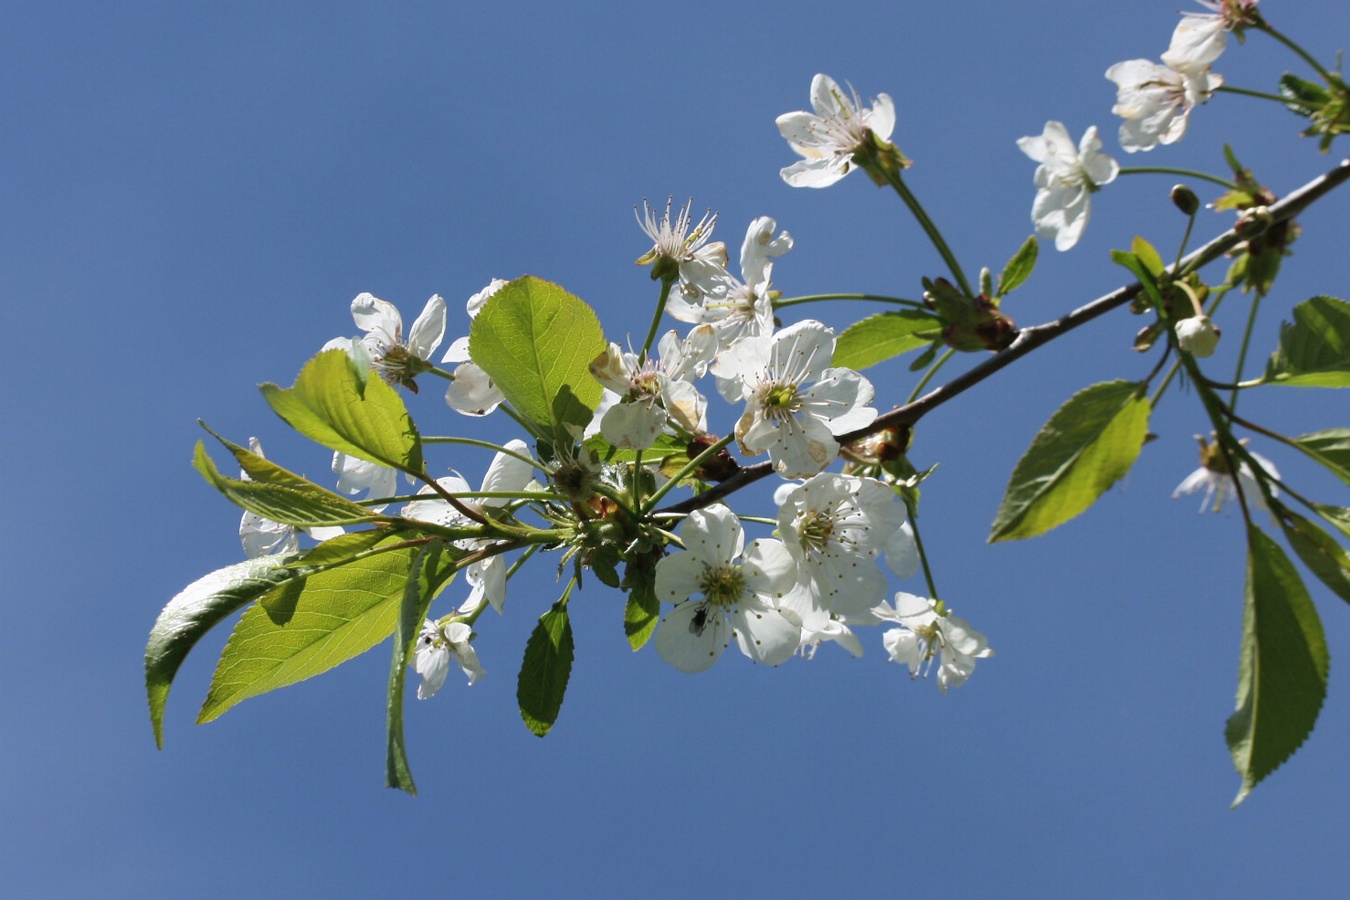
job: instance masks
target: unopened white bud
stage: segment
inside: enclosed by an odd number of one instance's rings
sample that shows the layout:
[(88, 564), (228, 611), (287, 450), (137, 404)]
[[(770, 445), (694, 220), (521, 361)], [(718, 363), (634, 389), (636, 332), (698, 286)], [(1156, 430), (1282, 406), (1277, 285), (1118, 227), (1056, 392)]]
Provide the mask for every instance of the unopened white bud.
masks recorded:
[(1204, 358), (1212, 355), (1220, 338), (1220, 331), (1204, 314), (1180, 320), (1175, 327), (1179, 347), (1197, 357)]

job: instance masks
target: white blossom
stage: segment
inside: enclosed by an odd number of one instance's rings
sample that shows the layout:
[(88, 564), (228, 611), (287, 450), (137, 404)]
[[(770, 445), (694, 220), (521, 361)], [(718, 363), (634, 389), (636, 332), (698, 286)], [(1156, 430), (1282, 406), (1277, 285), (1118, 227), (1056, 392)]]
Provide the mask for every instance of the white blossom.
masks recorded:
[(613, 445), (620, 448), (643, 449), (651, 447), (664, 429), (668, 419), (684, 432), (697, 433), (705, 430), (706, 400), (692, 382), (703, 375), (718, 348), (717, 335), (710, 325), (694, 328), (687, 339), (681, 340), (675, 331), (667, 332), (658, 343), (659, 357), (643, 360), (636, 352), (625, 352), (614, 342), (590, 364), (590, 372), (608, 392), (609, 400), (602, 411), (596, 410), (600, 433)]
[(386, 380), (393, 384), (403, 385), (416, 392), (415, 376), (429, 368), (431, 355), (444, 337), (446, 321), (445, 301), (437, 294), (431, 297), (414, 323), (405, 342), (401, 315), (395, 306), (364, 291), (352, 300), (351, 309), (355, 323), (365, 334), (356, 342), (346, 338), (338, 338), (328, 342), (323, 349), (338, 347), (346, 350), (358, 363), (367, 363)]
[(701, 672), (713, 665), (734, 636), (742, 653), (756, 662), (775, 666), (789, 659), (800, 645), (801, 629), (776, 606), (796, 581), (796, 568), (786, 548), (777, 540), (757, 540), (745, 549), (743, 529), (733, 512), (722, 505), (691, 512), (679, 529), (686, 550), (663, 558), (656, 566), (655, 593), (660, 600), (677, 604), (662, 620), (654, 639), (660, 657), (683, 672)]
[[(341, 526), (321, 526), (308, 529), (303, 529), (273, 521), (246, 510), (241, 517), (239, 532), (244, 551), (247, 557), (256, 558), (266, 555), (284, 555), (299, 550), (299, 535), (302, 530), (320, 542), (345, 533)], [(255, 437), (249, 437), (249, 451), (265, 459), (260, 441)], [(247, 481), (252, 479), (246, 471), (241, 470), (240, 479)]]
[(1258, 0), (1197, 0), (1211, 12), (1186, 11), (1174, 30), (1168, 50), (1161, 55), (1162, 62), (1175, 68), (1210, 65), (1224, 52), (1228, 32), (1239, 30), (1253, 21)]
[(471, 627), (462, 621), (454, 621), (442, 626), (429, 619), (425, 622), (418, 639), (414, 656), (414, 669), (422, 677), (416, 694), (419, 700), (429, 699), (441, 688), (445, 681), (452, 663), (458, 664), (472, 686), (485, 672), (474, 649), (471, 644), (473, 633)]
[(823, 74), (816, 74), (811, 84), (811, 100), (814, 112), (796, 111), (779, 116), (776, 121), (778, 128), (793, 150), (805, 159), (781, 169), (781, 178), (791, 186), (821, 188), (835, 183), (856, 166), (854, 155), (871, 141), (873, 135), (884, 142), (889, 140), (896, 122), (894, 105), (887, 93), (878, 95), (871, 108), (864, 107), (855, 92), (845, 93), (833, 79)]
[(642, 215), (638, 217), (639, 226), (653, 242), (653, 247), (635, 261), (639, 265), (655, 265), (654, 277), (662, 278), (670, 265), (677, 271), (682, 294), (691, 301), (697, 301), (706, 295), (723, 293), (727, 288), (726, 268), (728, 260), (726, 248), (722, 242), (709, 242), (717, 221), (717, 214), (710, 211), (691, 229), (692, 198), (672, 217), (673, 197), (669, 197), (664, 213), (659, 218), (644, 198)]
[(742, 336), (767, 334), (773, 331), (773, 309), (771, 291), (772, 261), (792, 248), (793, 240), (787, 230), (774, 235), (777, 224), (773, 218), (762, 216), (751, 222), (743, 242), (740, 259), (742, 279), (738, 281), (728, 272), (723, 273), (723, 287), (706, 292), (694, 302), (682, 296), (671, 295), (666, 310), (678, 320), (690, 323), (711, 325), (716, 331), (721, 348), (728, 347)]
[[(442, 358), (443, 363), (458, 363), (452, 373), (453, 379), (447, 389), (445, 397), (447, 404), (461, 414), (473, 416), (485, 416), (494, 411), (504, 400), (504, 396), (484, 370), (471, 360), (469, 350), (469, 336), (463, 336), (453, 341)], [(466, 307), (470, 320), (474, 319), (488, 299), (507, 283), (504, 279), (494, 278), (485, 288), (471, 296), (467, 302)]]
[(977, 660), (994, 656), (985, 636), (974, 629), (966, 620), (950, 614), (940, 602), (899, 591), (895, 596), (895, 606), (883, 603), (874, 611), (879, 619), (895, 622), (901, 627), (887, 630), (882, 637), (891, 661), (908, 666), (912, 677), (927, 676), (937, 657), (938, 669), (937, 684), (944, 694), (949, 687), (957, 687), (964, 683), (973, 672)]
[[(397, 493), (397, 470), (381, 464), (351, 456), (335, 451), (331, 466), (333, 473), (338, 476), (337, 485), (338, 492), (353, 495), (367, 490), (366, 499), (390, 497)], [(369, 507), (374, 511), (382, 511), (387, 504), (381, 504)]]
[[(1201, 466), (1190, 474), (1177, 486), (1172, 495), (1174, 499), (1180, 496), (1203, 492), (1200, 514), (1211, 508), (1215, 512), (1219, 512), (1225, 503), (1237, 496), (1237, 486), (1234, 482), (1225, 456), (1216, 442), (1209, 442), (1197, 434), (1200, 450)], [(1247, 502), (1258, 508), (1265, 508), (1264, 499), (1252, 470), (1246, 462), (1240, 462), (1238, 479)], [(1279, 479), (1280, 475), (1274, 464), (1264, 457), (1252, 451), (1247, 451), (1269, 478)], [(1272, 494), (1278, 493), (1272, 483), (1270, 487)]]
[(1200, 358), (1205, 358), (1214, 354), (1220, 335), (1219, 330), (1206, 315), (1196, 315), (1178, 321), (1175, 326), (1175, 331), (1180, 348)]
[(798, 585), (782, 605), (796, 614), (806, 632), (828, 632), (831, 616), (866, 624), (869, 611), (883, 600), (887, 579), (874, 560), (884, 552), (903, 578), (912, 575), (917, 564), (917, 553), (904, 506), (890, 487), (876, 479), (824, 472), (799, 485), (787, 486), (776, 491), (778, 532), (798, 567)]
[(747, 408), (735, 426), (735, 435), (742, 452), (752, 456), (768, 451), (776, 471), (785, 478), (805, 478), (821, 472), (836, 456), (840, 447), (834, 436), (868, 425), (878, 413), (868, 405), (875, 394), (871, 382), (852, 369), (830, 366), (835, 342), (833, 331), (817, 321), (803, 320), (771, 336), (746, 336), (720, 355), (710, 369), (728, 387), (722, 393), (729, 401), (744, 400)]
[(1223, 82), (1222, 77), (1210, 72), (1207, 65), (1184, 65), (1176, 68), (1158, 64), (1146, 59), (1134, 59), (1115, 64), (1107, 70), (1106, 77), (1118, 85), (1117, 100), (1111, 111), (1125, 120), (1119, 128), (1119, 142), (1126, 152), (1149, 151), (1159, 144), (1171, 144), (1185, 135), (1190, 110), (1206, 101)]
[(1019, 138), (1016, 145), (1029, 157), (1040, 164), (1035, 173), (1037, 192), (1033, 205), (1032, 218), (1040, 237), (1054, 239), (1057, 250), (1066, 251), (1077, 243), (1089, 219), (1091, 194), (1117, 177), (1119, 167), (1115, 160), (1101, 152), (1101, 143), (1095, 126), (1089, 127), (1076, 149), (1064, 124), (1056, 121), (1047, 121), (1042, 135)]

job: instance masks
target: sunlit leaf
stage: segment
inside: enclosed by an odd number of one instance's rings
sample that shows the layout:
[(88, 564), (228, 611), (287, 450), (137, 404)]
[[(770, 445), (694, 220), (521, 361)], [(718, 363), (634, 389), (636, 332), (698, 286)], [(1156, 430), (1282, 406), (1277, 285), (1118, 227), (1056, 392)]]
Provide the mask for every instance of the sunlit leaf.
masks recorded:
[(404, 691), (407, 669), (433, 598), (454, 571), (445, 571), (440, 563), (445, 546), (442, 541), (436, 540), (422, 548), (413, 561), (411, 577), (407, 579), (395, 628), (387, 704), (387, 736), (386, 785), (416, 795), (416, 788), (406, 754), (403, 729)]
[(1300, 436), (1294, 439), (1295, 444), (1307, 455), (1325, 467), (1345, 483), (1350, 484), (1350, 429), (1339, 428), (1320, 431)]
[(246, 454), (269, 467), (270, 481), (235, 479), (220, 473), (199, 440), (194, 451), (193, 465), (204, 478), (232, 502), (250, 512), (279, 523), (303, 528), (364, 523), (377, 519), (370, 510), (287, 471), (229, 442), (222, 442), (237, 455)]
[(1280, 523), (1287, 539), (1299, 558), (1324, 585), (1343, 599), (1350, 603), (1350, 555), (1338, 542), (1310, 520), (1301, 517), (1286, 508), (1281, 507), (1279, 515)]
[(1294, 322), (1282, 324), (1278, 349), (1269, 361), (1266, 377), (1271, 383), (1285, 385), (1323, 387), (1350, 387), (1350, 303), (1327, 296), (1318, 296), (1295, 306), (1292, 312)]
[(1038, 244), (1036, 236), (1032, 235), (1020, 248), (1005, 267), (1000, 276), (997, 291), (998, 297), (1004, 297), (1026, 281), (1034, 270), (1038, 255)]
[(237, 563), (211, 573), (195, 581), (172, 599), (159, 615), (151, 631), (145, 654), (146, 683), (151, 719), (157, 745), (163, 747), (162, 722), (164, 706), (173, 680), (181, 664), (197, 641), (224, 618), (283, 583), (301, 577), (297, 571), (283, 567), (287, 559), (268, 556)]
[(603, 332), (592, 308), (555, 284), (527, 276), (512, 281), (493, 294), (471, 325), (470, 350), (473, 359), (492, 379), (514, 409), (552, 435), (563, 433), (562, 424), (572, 415), (555, 407), (556, 399), (566, 390), (587, 410), (595, 410), (603, 389), (590, 373), (589, 364), (606, 348)]
[(1014, 470), (991, 531), (990, 542), (1037, 536), (1084, 512), (1103, 493), (1127, 473), (1137, 457), (1147, 433), (1149, 405), (1138, 384), (1118, 381), (1094, 385), (1076, 394), (1056, 412), (1038, 434)]
[(264, 397), (275, 412), (296, 430), (326, 447), (365, 460), (413, 472), (422, 471), (421, 443), (415, 426), (396, 390), (378, 377), (361, 377), (345, 350), (333, 349), (319, 353), (305, 365), (292, 388), (283, 389), (269, 383), (261, 386)]
[[(915, 349), (928, 345), (943, 324), (932, 315), (916, 309), (882, 313), (871, 316), (851, 325), (837, 338), (832, 365), (860, 370)], [(928, 337), (919, 337), (918, 333), (926, 333)]]
[(1329, 658), (1321, 623), (1306, 590), (1293, 567), (1278, 545), (1255, 526), (1249, 526), (1244, 618), (1236, 708), (1226, 725), (1226, 740), (1242, 783), (1233, 805), (1242, 802), (1254, 786), (1292, 755), (1311, 732), (1325, 696)]

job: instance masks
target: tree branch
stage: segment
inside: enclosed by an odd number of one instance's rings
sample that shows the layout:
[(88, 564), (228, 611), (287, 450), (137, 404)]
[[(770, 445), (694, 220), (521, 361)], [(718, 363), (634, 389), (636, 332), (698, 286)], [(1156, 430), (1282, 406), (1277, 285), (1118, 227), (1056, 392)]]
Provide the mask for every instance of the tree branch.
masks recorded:
[[(1129, 303), (1143, 289), (1137, 280), (1100, 297), (1054, 321), (1022, 329), (1009, 347), (925, 395), (880, 416), (870, 425), (838, 437), (841, 444), (847, 444), (891, 427), (914, 425), (925, 415), (1046, 343), (1104, 314)], [(1345, 159), (1331, 170), (1316, 178), (1269, 207), (1272, 224), (1292, 218), (1350, 178), (1350, 159)], [(686, 513), (706, 506), (765, 477), (773, 471), (769, 461), (742, 468), (733, 476), (702, 493), (658, 511), (662, 513)], [(1233, 227), (1183, 258), (1178, 266), (1169, 266), (1167, 272), (1202, 267), (1247, 240)]]

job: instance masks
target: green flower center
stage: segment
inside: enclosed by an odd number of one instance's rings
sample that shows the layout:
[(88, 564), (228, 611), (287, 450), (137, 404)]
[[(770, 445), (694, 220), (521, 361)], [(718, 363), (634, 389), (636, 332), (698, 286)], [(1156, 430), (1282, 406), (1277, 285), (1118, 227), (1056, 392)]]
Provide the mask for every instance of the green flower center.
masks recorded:
[(819, 511), (812, 510), (804, 513), (798, 520), (798, 532), (800, 544), (805, 551), (818, 551), (827, 547), (834, 532), (834, 522), (831, 517)]
[(745, 579), (740, 566), (731, 565), (716, 567), (705, 566), (698, 583), (699, 590), (709, 602), (724, 607), (731, 606), (743, 597), (745, 590)]

